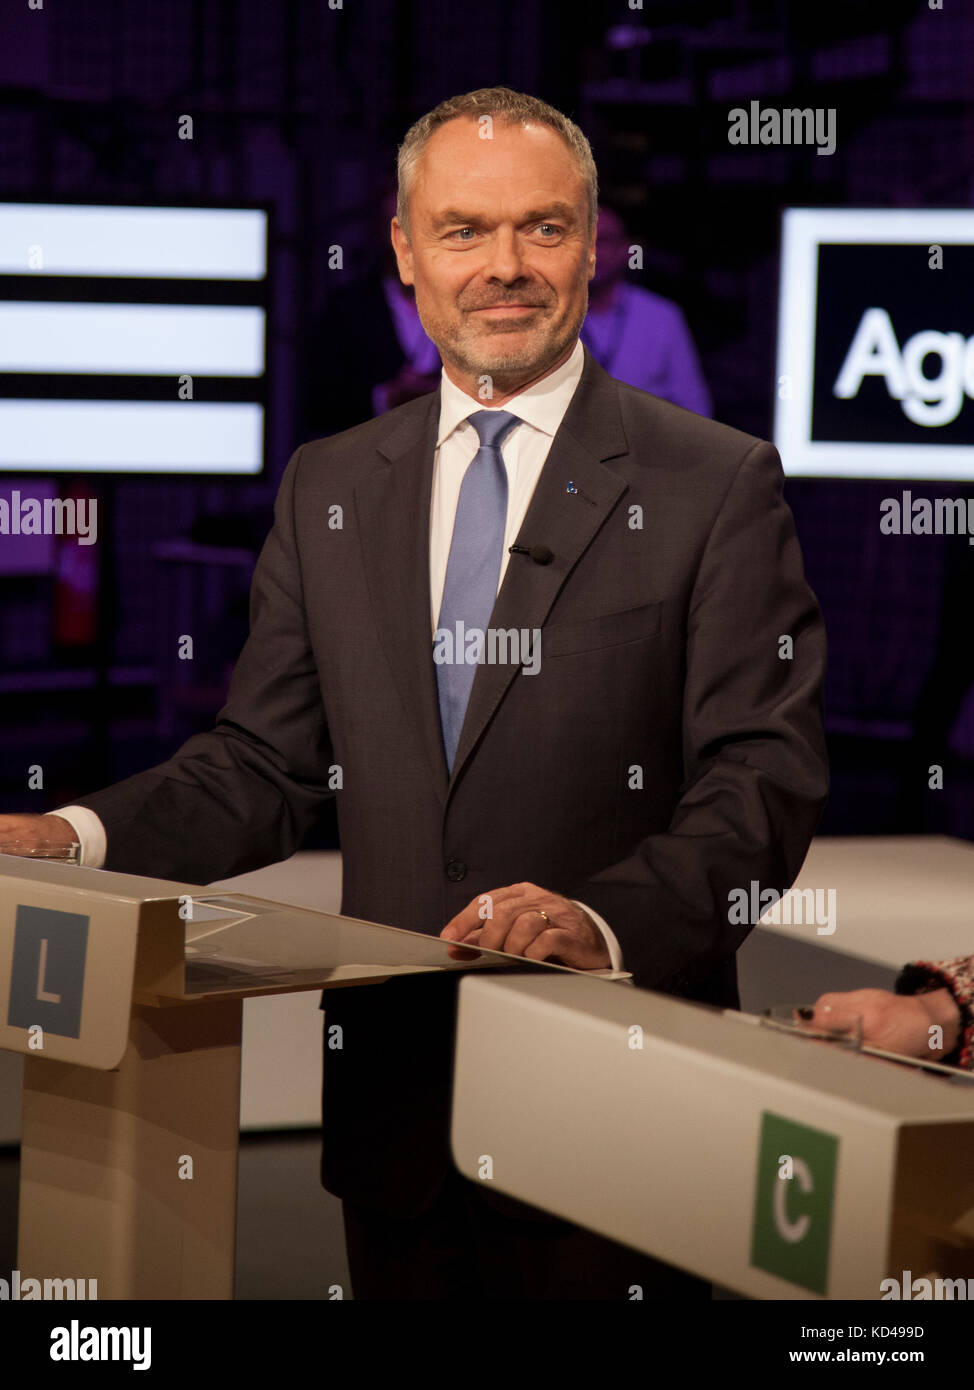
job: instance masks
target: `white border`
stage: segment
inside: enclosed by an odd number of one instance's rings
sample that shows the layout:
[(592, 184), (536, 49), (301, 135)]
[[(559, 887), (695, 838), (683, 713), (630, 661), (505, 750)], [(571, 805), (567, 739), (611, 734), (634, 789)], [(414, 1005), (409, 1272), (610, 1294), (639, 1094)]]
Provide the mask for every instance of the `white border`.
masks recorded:
[(6, 472), (94, 472), (257, 475), (261, 470), (264, 408), (255, 403), (28, 400), (0, 400), (0, 469)]
[[(265, 278), (267, 267), (267, 214), (263, 210), (22, 203), (8, 200), (0, 202), (0, 274), (167, 278), (257, 281)], [(34, 267), (32, 248), (39, 248), (41, 265)]]
[(265, 371), (265, 312), (256, 306), (24, 301), (0, 300), (0, 371), (15, 373), (150, 375), (206, 375), (253, 378)]
[[(797, 476), (910, 479), (920, 481), (974, 480), (974, 445), (914, 444), (869, 444), (833, 441), (814, 443), (810, 439), (815, 328), (817, 321), (817, 251), (820, 244), (974, 244), (974, 210), (826, 209), (788, 209), (783, 212), (779, 284), (778, 336), (775, 381), (774, 439), (786, 474)], [(791, 377), (792, 399), (781, 400), (777, 385), (784, 374)]]

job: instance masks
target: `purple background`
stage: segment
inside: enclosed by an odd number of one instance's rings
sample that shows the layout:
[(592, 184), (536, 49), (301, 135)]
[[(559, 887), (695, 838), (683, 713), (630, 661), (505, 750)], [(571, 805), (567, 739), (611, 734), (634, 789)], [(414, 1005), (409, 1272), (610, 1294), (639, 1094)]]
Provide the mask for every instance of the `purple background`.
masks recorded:
[[(75, 594), (100, 583), (98, 632), (78, 642), (57, 612), (68, 574), (0, 576), (0, 810), (46, 810), (160, 760), (214, 716), (246, 629), (246, 593), (254, 556), (269, 524), (274, 487), (293, 447), (307, 437), (308, 345), (334, 291), (369, 276), (376, 261), (376, 191), (393, 172), (396, 146), (411, 121), (448, 95), (499, 82), (542, 96), (577, 119), (592, 141), (604, 194), (626, 210), (633, 238), (645, 246), (645, 269), (635, 280), (681, 304), (695, 336), (719, 419), (767, 438), (772, 427), (779, 215), (784, 206), (968, 207), (974, 176), (974, 9), (956, 3), (931, 11), (925, 0), (798, 5), (759, 0), (568, 6), (547, 0), (504, 0), (491, 6), (347, 0), (342, 10), (323, 3), (82, 0), (30, 12), (25, 1), (0, 10), (0, 197), (264, 200), (273, 207), (270, 474), (262, 483), (89, 480), (112, 523), (95, 548), (102, 572), (74, 573)], [(923, 827), (974, 838), (974, 711), (969, 700), (973, 548), (934, 537), (880, 537), (879, 499), (900, 493), (899, 484), (788, 480), (811, 581), (824, 607), (831, 637), (827, 703), (835, 788), (822, 830), (865, 834)], [(727, 111), (756, 98), (766, 105), (836, 107), (838, 150), (826, 159), (810, 148), (734, 147), (727, 142)], [(183, 564), (158, 554), (159, 543), (190, 539), (222, 547), (222, 562)], [(924, 796), (926, 764), (947, 757), (947, 790)], [(175, 661), (176, 636), (189, 630), (196, 640), (194, 663)], [(328, 246), (344, 247), (344, 270), (328, 270)], [(44, 789), (27, 790), (28, 767), (44, 767)], [(176, 138), (183, 114), (194, 116), (194, 140)], [(940, 485), (931, 495), (974, 492)]]

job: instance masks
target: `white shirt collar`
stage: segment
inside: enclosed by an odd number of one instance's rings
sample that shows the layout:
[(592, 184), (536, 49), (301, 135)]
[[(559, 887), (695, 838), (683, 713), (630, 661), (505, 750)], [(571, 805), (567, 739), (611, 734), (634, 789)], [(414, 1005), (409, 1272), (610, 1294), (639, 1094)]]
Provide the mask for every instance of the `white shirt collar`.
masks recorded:
[[(570, 355), (556, 370), (507, 401), (502, 408), (518, 416), (532, 426), (552, 436), (557, 432), (581, 376), (584, 364), (584, 350), (580, 338)], [(453, 383), (442, 369), (441, 374), (441, 399), (437, 447), (470, 415), (490, 406), (477, 401)]]

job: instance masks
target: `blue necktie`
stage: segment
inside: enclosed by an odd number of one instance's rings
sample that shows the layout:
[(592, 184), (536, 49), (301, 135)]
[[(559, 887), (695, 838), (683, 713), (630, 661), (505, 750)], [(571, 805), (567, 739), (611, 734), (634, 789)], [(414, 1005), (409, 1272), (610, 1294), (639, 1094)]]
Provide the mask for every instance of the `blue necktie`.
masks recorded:
[[(480, 447), (465, 473), (459, 495), (437, 631), (450, 633), (453, 660), (436, 663), (440, 716), (448, 767), (452, 769), (477, 662), (465, 659), (476, 651), (479, 662), (484, 647), (472, 648), (462, 635), (472, 629), (486, 630), (497, 594), (507, 514), (507, 474), (501, 454), (501, 442), (521, 420), (503, 410), (482, 410), (468, 417), (480, 440)], [(463, 626), (458, 643), (457, 624)]]

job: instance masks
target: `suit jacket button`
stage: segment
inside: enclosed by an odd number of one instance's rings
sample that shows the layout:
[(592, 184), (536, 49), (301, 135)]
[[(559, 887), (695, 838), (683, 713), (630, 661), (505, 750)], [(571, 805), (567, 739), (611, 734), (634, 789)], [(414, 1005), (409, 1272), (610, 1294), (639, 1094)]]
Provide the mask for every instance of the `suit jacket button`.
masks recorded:
[(445, 866), (446, 877), (452, 882), (460, 882), (466, 877), (467, 871), (467, 865), (462, 861), (451, 859)]

